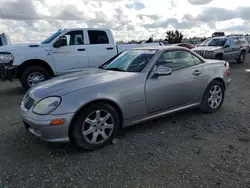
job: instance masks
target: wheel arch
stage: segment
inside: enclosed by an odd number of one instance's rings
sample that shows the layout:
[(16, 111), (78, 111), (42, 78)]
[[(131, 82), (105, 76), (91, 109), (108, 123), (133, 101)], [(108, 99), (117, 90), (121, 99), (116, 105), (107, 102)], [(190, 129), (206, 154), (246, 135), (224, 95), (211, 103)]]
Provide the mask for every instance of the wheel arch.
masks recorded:
[(33, 66), (39, 66), (43, 68), (48, 71), (49, 75), (52, 77), (56, 76), (55, 75), (54, 71), (53, 70), (49, 64), (45, 61), (40, 59), (29, 59), (31, 60), (27, 60), (24, 62), (18, 67), (17, 75), (20, 79), (21, 74), (25, 71), (26, 68)]
[(216, 54), (215, 57), (221, 56), (223, 58), (224, 55), (223, 52), (220, 52)]
[(226, 89), (226, 85), (223, 79), (219, 77), (216, 78), (212, 79), (214, 80), (211, 80), (209, 84), (213, 81), (220, 81), (218, 82), (222, 83), (224, 90)]
[(72, 140), (71, 136), (72, 130), (72, 128), (77, 119), (77, 118), (83, 111), (85, 109), (94, 104), (99, 103), (105, 103), (111, 105), (117, 112), (120, 119), (120, 129), (122, 129), (123, 125), (123, 113), (121, 109), (118, 104), (114, 101), (109, 99), (96, 99), (98, 100), (94, 100), (87, 103), (79, 108), (76, 112), (74, 116), (71, 121), (69, 128), (68, 133), (70, 140)]
[(210, 84), (214, 81), (219, 81), (221, 84), (222, 82), (223, 88), (225, 91), (226, 87), (225, 83), (223, 79), (219, 77), (215, 77), (217, 78), (212, 79), (208, 84), (202, 96), (202, 101), (203, 101), (205, 94)]
[(245, 53), (246, 55), (247, 51), (246, 49), (242, 49), (241, 52), (241, 53)]

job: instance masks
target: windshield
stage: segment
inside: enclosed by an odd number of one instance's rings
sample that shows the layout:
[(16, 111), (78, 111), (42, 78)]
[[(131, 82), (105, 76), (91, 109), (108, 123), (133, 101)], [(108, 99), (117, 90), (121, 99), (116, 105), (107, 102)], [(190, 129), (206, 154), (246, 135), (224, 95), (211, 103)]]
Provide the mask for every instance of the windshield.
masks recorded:
[(122, 53), (108, 64), (103, 67), (103, 69), (108, 70), (120, 71), (129, 72), (141, 72), (148, 63), (151, 58), (153, 57), (157, 50), (133, 50), (129, 51), (126, 51)]
[(62, 33), (62, 30), (58, 30), (58, 31), (49, 37), (40, 44), (47, 44), (54, 40), (54, 39)]
[(207, 46), (224, 46), (226, 42), (226, 38), (216, 38), (212, 39), (209, 39), (205, 41), (202, 45)]

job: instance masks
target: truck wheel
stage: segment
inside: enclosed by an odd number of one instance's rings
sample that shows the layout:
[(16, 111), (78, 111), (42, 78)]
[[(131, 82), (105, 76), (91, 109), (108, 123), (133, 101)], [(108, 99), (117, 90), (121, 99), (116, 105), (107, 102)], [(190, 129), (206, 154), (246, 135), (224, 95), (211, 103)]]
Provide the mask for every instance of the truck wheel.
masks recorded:
[(20, 79), (19, 79), (22, 86), (27, 90), (31, 87), (35, 86), (37, 84), (50, 78), (50, 76), (47, 70), (39, 66), (33, 66), (29, 68), (28, 68), (20, 75)]
[(216, 54), (216, 59), (219, 60), (223, 60), (223, 55), (222, 54), (218, 54), (217, 56)]
[(237, 60), (236, 60), (238, 65), (239, 64), (240, 64), (244, 62), (245, 60), (245, 54), (246, 56), (245, 52), (241, 52)]

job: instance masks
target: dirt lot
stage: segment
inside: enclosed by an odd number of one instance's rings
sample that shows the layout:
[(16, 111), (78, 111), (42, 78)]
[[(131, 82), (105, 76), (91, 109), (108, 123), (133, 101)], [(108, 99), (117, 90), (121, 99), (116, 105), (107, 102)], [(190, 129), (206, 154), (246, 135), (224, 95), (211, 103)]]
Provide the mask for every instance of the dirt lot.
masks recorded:
[(250, 58), (242, 65), (231, 63), (232, 81), (223, 106), (216, 114), (203, 114), (197, 109), (181, 113), (126, 129), (119, 138), (117, 143), (94, 152), (85, 152), (73, 147), (69, 144), (51, 144), (39, 140), (26, 131), (19, 117), (19, 106), (23, 91), (18, 82), (0, 83), (0, 187), (44, 187), (48, 188), (57, 187), (91, 187), (95, 188), (102, 187), (152, 187), (156, 188), (161, 187), (193, 187), (210, 187), (241, 188), (250, 187), (250, 123), (249, 119), (250, 97), (250, 72), (244, 71), (250, 67)]

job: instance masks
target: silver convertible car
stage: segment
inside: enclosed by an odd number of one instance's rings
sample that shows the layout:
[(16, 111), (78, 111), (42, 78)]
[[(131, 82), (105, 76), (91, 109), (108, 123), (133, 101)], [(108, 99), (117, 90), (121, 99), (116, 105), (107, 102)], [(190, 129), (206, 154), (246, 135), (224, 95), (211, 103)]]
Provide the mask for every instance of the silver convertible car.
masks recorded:
[(206, 60), (194, 52), (182, 47), (166, 47), (158, 47), (134, 49), (123, 52), (96, 69), (89, 69), (55, 78), (39, 84), (28, 90), (23, 99), (21, 105), (21, 116), (27, 129), (36, 136), (46, 141), (53, 142), (60, 142), (71, 141), (86, 150), (94, 150), (99, 148), (110, 142), (122, 128), (182, 110), (191, 108), (198, 107), (205, 112), (213, 112), (220, 108), (224, 99), (224, 94), (231, 80), (229, 63), (225, 61), (215, 60)]

